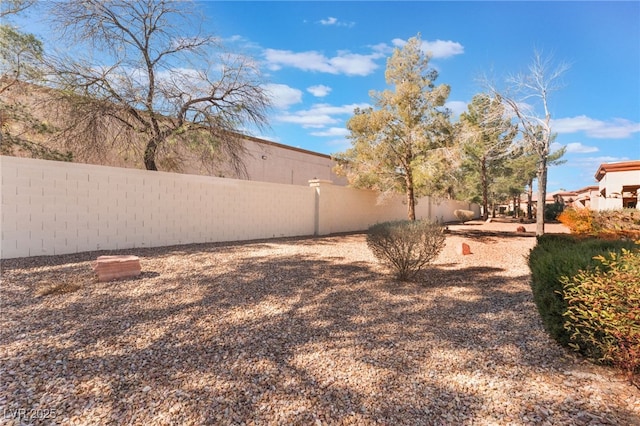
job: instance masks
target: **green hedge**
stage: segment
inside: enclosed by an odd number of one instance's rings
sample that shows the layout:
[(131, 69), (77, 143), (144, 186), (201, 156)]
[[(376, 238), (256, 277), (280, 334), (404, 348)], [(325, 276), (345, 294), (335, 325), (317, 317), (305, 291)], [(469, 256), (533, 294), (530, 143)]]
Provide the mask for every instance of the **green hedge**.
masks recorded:
[(614, 365), (632, 375), (640, 372), (640, 251), (635, 252), (623, 250), (621, 254), (612, 253), (607, 257), (597, 257), (603, 266), (587, 273), (583, 271), (572, 277), (563, 277), (564, 295), (568, 308), (565, 314), (565, 327), (571, 334), (571, 347), (591, 359), (599, 363)]
[(634, 248), (634, 243), (630, 241), (612, 240), (604, 240), (593, 238), (580, 238), (567, 234), (546, 234), (538, 237), (537, 245), (531, 250), (528, 261), (532, 276), (531, 286), (535, 302), (545, 328), (556, 341), (565, 346), (569, 346), (571, 334), (564, 326), (567, 303), (564, 298), (564, 286), (562, 282), (562, 277), (573, 277), (581, 271), (587, 271), (594, 270), (596, 266), (603, 266), (594, 256), (608, 256), (611, 252), (620, 253), (623, 248), (630, 249)]

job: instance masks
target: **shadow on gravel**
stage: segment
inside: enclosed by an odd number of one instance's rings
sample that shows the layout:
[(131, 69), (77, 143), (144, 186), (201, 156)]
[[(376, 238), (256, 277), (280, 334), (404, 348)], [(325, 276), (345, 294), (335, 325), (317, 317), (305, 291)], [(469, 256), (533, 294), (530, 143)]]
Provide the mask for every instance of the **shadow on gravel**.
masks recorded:
[[(48, 408), (98, 424), (134, 424), (146, 422), (163, 412), (175, 423), (215, 424), (266, 423), (311, 425), (317, 421), (342, 424), (471, 424), (476, 418), (482, 423), (500, 420), (480, 416), (491, 403), (490, 383), (517, 363), (525, 374), (556, 374), (563, 363), (555, 359), (563, 353), (542, 335), (527, 286), (528, 276), (508, 277), (501, 268), (479, 267), (452, 269), (445, 265), (425, 271), (422, 283), (398, 283), (381, 274), (378, 266), (365, 262), (349, 262), (340, 255), (324, 258), (311, 254), (283, 255), (269, 252), (270, 244), (254, 243), (251, 248), (268, 251), (264, 256), (250, 256), (236, 245), (186, 246), (159, 251), (149, 258), (152, 270), (143, 279), (87, 288), (62, 307), (52, 299), (33, 299), (17, 292), (14, 305), (4, 304), (11, 322), (1, 335), (3, 373), (11, 376), (0, 385), (0, 398), (7, 407), (29, 407), (32, 401), (48, 400)], [(177, 254), (204, 260), (170, 280), (158, 272), (166, 258)], [(553, 406), (553, 402), (533, 399), (531, 405), (514, 408), (517, 415), (552, 423), (567, 422), (560, 412), (538, 413), (536, 406)], [(609, 415), (587, 401), (564, 402), (563, 408), (605, 419)], [(498, 382), (500, 394), (519, 394), (523, 376)], [(35, 281), (48, 271), (36, 261), (34, 267), (10, 276), (15, 280), (28, 276)], [(211, 256), (238, 252), (236, 259), (212, 268)], [(640, 421), (635, 413), (618, 411), (619, 418)], [(325, 245), (341, 244), (339, 239), (321, 239)], [(548, 360), (549, 368), (540, 372), (540, 358)], [(286, 243), (305, 246), (312, 243), (308, 239)], [(28, 309), (37, 309), (38, 315), (19, 315)], [(81, 264), (82, 256), (67, 257)], [(106, 419), (95, 417), (103, 409)]]
[(474, 229), (457, 229), (453, 230), (448, 230), (447, 233), (451, 235), (467, 238), (484, 242), (496, 241), (498, 239), (520, 238), (527, 237), (535, 238), (535, 232), (521, 232), (499, 231), (490, 231)]

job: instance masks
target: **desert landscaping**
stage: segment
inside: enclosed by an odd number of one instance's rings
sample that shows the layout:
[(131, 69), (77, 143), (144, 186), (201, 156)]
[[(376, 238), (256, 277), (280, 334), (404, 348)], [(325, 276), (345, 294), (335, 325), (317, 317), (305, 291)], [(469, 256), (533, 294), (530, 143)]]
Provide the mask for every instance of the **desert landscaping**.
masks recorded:
[[(640, 391), (610, 368), (595, 366), (562, 348), (545, 333), (532, 299), (526, 256), (535, 243), (535, 224), (525, 225), (526, 232), (517, 232), (515, 223), (474, 223), (450, 226), (444, 250), (417, 282), (396, 282), (368, 251), (364, 234), (348, 234), (314, 238), (275, 239), (234, 244), (207, 244), (2, 260), (2, 315), (0, 319), (0, 399), (4, 424), (119, 424), (200, 425), (204, 424), (395, 425), (640, 425)], [(139, 256), (142, 272), (138, 278), (99, 283), (91, 266), (98, 255), (123, 254)], [(547, 232), (566, 232), (562, 224), (547, 224)], [(32, 420), (17, 419), (16, 410), (23, 410)], [(462, 255), (461, 243), (468, 244), (472, 254)]]

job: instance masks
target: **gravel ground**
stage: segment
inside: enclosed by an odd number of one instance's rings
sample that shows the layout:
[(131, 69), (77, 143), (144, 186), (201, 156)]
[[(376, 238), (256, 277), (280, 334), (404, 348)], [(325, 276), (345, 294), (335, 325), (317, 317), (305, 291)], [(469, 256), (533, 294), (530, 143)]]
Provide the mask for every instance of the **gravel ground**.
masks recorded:
[[(140, 255), (143, 274), (140, 278), (99, 284), (89, 265), (100, 253), (8, 260), (2, 262), (2, 293), (0, 325), (0, 407), (3, 424), (162, 425), (250, 424), (457, 425), (640, 425), (640, 391), (609, 369), (588, 364), (557, 346), (544, 332), (531, 296), (526, 256), (535, 243), (533, 233), (515, 233), (516, 224), (451, 225), (446, 246), (432, 268), (415, 283), (395, 283), (371, 256), (362, 234), (230, 244), (195, 245), (119, 252)], [(472, 255), (457, 254), (462, 242), (470, 244)], [(547, 232), (562, 232), (561, 225), (548, 225)]]

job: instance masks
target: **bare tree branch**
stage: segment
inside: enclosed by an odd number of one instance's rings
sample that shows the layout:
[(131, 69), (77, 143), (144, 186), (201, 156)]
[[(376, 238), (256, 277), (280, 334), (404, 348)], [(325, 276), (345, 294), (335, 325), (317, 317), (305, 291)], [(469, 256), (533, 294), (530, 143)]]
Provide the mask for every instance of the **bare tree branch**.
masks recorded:
[[(163, 163), (175, 166), (184, 163), (178, 154), (188, 148), (201, 160), (213, 162), (225, 161), (232, 165), (240, 175), (246, 175), (241, 160), (244, 148), (235, 135), (241, 126), (266, 126), (266, 111), (271, 103), (263, 89), (259, 69), (250, 58), (239, 55), (229, 55), (222, 52), (216, 39), (210, 35), (189, 32), (195, 26), (188, 3), (165, 0), (117, 0), (106, 2), (99, 0), (76, 1), (69, 0), (55, 3), (51, 11), (55, 22), (62, 26), (62, 34), (79, 43), (88, 43), (99, 50), (103, 64), (96, 63), (96, 57), (71, 60), (67, 57), (55, 62), (52, 68), (52, 83), (79, 99), (76, 119), (68, 126), (67, 137), (80, 144), (90, 130), (87, 124), (94, 123), (97, 136), (105, 129), (98, 124), (97, 113), (104, 114), (122, 133), (114, 136), (113, 143), (122, 146), (144, 140), (143, 161), (147, 169), (157, 171), (160, 157), (168, 156)], [(106, 107), (105, 103), (112, 103), (114, 107)], [(98, 136), (90, 138), (98, 143)], [(179, 151), (174, 145), (182, 147)]]
[(545, 219), (544, 215), (547, 180), (547, 174), (551, 143), (554, 136), (551, 126), (551, 112), (549, 106), (550, 95), (562, 87), (561, 78), (571, 66), (564, 62), (555, 65), (551, 57), (545, 57), (539, 52), (535, 50), (533, 59), (528, 68), (528, 73), (518, 74), (507, 79), (508, 85), (507, 89), (503, 91), (498, 90), (495, 86), (490, 87), (491, 91), (501, 98), (505, 104), (512, 112), (519, 125), (524, 140), (537, 155), (537, 178), (538, 186), (536, 216), (537, 225), (536, 230), (537, 235), (542, 235), (544, 231)]

